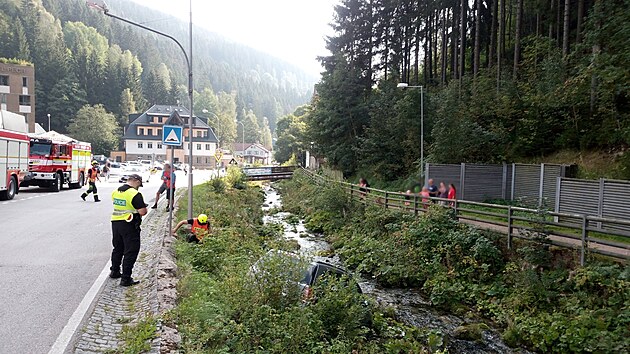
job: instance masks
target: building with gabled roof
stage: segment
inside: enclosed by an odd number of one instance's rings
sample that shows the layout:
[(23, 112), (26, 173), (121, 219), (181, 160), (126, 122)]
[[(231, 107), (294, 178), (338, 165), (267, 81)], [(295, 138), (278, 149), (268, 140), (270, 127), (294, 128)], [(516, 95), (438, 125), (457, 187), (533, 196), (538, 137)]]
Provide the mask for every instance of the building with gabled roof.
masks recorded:
[(262, 145), (258, 143), (234, 143), (232, 147), (233, 152), (235, 156), (242, 158), (245, 163), (254, 164), (258, 164), (267, 165), (271, 164), (271, 152)]
[[(123, 138), (124, 151), (112, 152), (111, 158), (117, 161), (130, 161), (144, 159), (149, 159), (155, 161), (170, 161), (170, 151), (162, 143), (162, 133), (164, 125), (172, 125), (183, 126), (183, 143), (181, 147), (175, 147), (173, 162), (189, 163), (189, 157), (188, 122), (190, 117), (189, 110), (182, 106), (154, 105), (145, 112), (136, 117), (126, 128)], [(217, 146), (218, 140), (214, 132), (203, 119), (193, 116), (193, 166), (205, 168), (214, 167), (216, 161), (214, 157)]]

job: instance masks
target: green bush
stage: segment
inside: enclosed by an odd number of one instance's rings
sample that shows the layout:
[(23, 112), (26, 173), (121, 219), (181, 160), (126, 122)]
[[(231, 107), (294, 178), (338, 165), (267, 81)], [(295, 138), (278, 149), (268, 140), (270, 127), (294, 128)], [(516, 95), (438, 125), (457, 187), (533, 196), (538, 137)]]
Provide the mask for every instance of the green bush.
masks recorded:
[(424, 352), (429, 344), (429, 336), (414, 329), (403, 325), (384, 315), (362, 295), (340, 283), (352, 280), (325, 279), (313, 288), (314, 298), (309, 302), (305, 302), (297, 284), (286, 279), (296, 277), (296, 264), (274, 260), (267, 263), (264, 272), (252, 272), (250, 267), (270, 248), (282, 249), (290, 246), (279, 236), (282, 231), (281, 225), (262, 225), (261, 194), (257, 188), (247, 188), (242, 190), (228, 189), (219, 193), (212, 183), (195, 187), (195, 208), (211, 215), (215, 224), (214, 232), (200, 244), (177, 243), (178, 265), (183, 276), (178, 286), (180, 296), (178, 305), (167, 317), (167, 322), (177, 326), (182, 336), (181, 351), (188, 353), (213, 352), (222, 353), (343, 353)]
[[(551, 252), (544, 230), (536, 234), (536, 242), (519, 244), (515, 252), (506, 250), (501, 236), (458, 223), (448, 212), (436, 206), (417, 218), (410, 214), (371, 205), (364, 207), (348, 200), (344, 203), (345, 196), (324, 192), (335, 187), (319, 186), (315, 189), (309, 180), (301, 177), (283, 185), (282, 194), (289, 197), (291, 207), (303, 213), (309, 221), (309, 228), (324, 232), (346, 264), (360, 272), (373, 276), (383, 285), (421, 287), (434, 305), (459, 313), (464, 305), (476, 311), (504, 329), (503, 336), (506, 343), (543, 352), (630, 352), (630, 267), (617, 264), (593, 264), (575, 269), (565, 268), (572, 263), (563, 260), (562, 252)], [(392, 348), (406, 347), (402, 341), (390, 341)], [(338, 215), (341, 210), (343, 214), (340, 223), (330, 219)], [(558, 262), (553, 256), (562, 257)]]

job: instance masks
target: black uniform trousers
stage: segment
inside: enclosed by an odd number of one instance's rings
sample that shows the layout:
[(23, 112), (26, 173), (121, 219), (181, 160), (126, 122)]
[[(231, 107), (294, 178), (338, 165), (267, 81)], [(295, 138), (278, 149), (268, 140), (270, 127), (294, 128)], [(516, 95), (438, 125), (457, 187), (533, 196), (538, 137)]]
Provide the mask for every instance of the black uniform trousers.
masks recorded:
[(112, 239), (113, 249), (111, 259), (112, 265), (110, 269), (115, 272), (120, 270), (122, 263), (122, 278), (130, 278), (132, 273), (133, 268), (140, 250), (140, 234), (141, 230), (139, 225), (134, 222), (118, 221), (112, 221)]

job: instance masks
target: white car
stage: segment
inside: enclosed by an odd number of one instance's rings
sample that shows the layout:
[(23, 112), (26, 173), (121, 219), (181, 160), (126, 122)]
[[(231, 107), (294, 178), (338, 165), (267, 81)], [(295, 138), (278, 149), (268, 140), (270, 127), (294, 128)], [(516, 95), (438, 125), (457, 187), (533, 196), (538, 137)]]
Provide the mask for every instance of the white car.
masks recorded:
[(113, 179), (114, 180), (118, 181), (123, 174), (124, 168), (124, 167), (121, 163), (113, 162), (110, 165), (109, 170), (106, 177), (108, 181)]
[(137, 174), (141, 176), (143, 180), (143, 182), (149, 182), (149, 180), (151, 175), (150, 171), (141, 166), (132, 165), (128, 165), (123, 171), (123, 172), (119, 179), (119, 182), (124, 183), (126, 182), (129, 175), (133, 174)]

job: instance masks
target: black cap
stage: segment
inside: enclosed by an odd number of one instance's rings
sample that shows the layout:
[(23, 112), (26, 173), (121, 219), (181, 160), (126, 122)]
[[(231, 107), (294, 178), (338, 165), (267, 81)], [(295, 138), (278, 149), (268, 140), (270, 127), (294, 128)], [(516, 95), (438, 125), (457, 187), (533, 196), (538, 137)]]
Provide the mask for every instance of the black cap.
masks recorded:
[(142, 181), (142, 177), (140, 175), (136, 174), (132, 174), (128, 176), (128, 179), (134, 179), (140, 181), (140, 186), (143, 186)]

